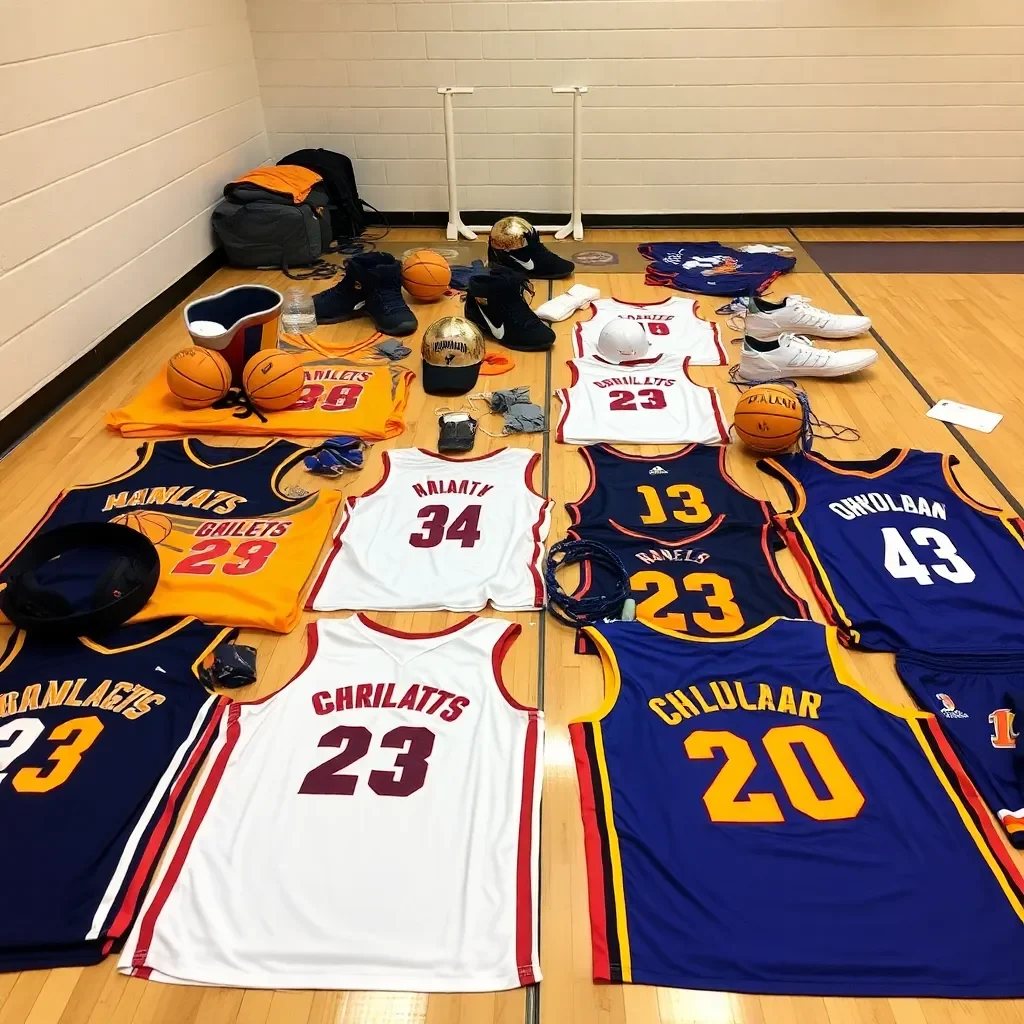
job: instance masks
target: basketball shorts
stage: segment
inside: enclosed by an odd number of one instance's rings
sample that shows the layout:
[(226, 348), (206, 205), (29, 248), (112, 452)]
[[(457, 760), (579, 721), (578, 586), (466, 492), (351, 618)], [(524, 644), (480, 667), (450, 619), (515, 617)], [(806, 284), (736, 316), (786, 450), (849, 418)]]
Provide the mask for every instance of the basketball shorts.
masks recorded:
[(914, 651), (903, 651), (896, 655), (896, 671), (920, 708), (936, 715), (962, 764), (982, 797), (1000, 821), (1014, 847), (1024, 849), (1024, 745), (1018, 750), (1015, 714), (1019, 709), (1024, 716), (1024, 654), (960, 655), (935, 655)]

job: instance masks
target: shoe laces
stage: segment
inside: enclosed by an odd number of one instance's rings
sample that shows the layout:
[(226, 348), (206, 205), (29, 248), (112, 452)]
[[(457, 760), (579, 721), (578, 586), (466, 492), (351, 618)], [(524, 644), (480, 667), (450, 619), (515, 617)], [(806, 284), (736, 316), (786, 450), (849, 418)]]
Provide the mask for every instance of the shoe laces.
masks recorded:
[(383, 313), (388, 314), (398, 312), (406, 308), (406, 303), (402, 294), (400, 273), (396, 272), (395, 274), (376, 274), (376, 287), (373, 293), (373, 299)]
[(815, 327), (824, 327), (833, 319), (834, 315), (812, 305), (808, 297), (799, 295), (788, 296), (787, 308), (794, 311), (799, 322)]
[(534, 288), (529, 279), (513, 271), (502, 268), (492, 271), (493, 276), (502, 283), (503, 289), (507, 289), (506, 297), (509, 304), (506, 317), (506, 321), (518, 326), (532, 325), (537, 319), (536, 315), (530, 306), (527, 294), (532, 298), (535, 294)]

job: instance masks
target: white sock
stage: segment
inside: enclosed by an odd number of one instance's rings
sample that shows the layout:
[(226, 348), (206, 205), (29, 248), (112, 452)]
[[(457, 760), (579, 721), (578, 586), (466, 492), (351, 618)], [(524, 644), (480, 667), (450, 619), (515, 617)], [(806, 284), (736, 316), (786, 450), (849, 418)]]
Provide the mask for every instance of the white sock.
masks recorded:
[(568, 318), (577, 311), (600, 297), (600, 290), (578, 283), (572, 286), (563, 294), (554, 298), (543, 304), (535, 311), (538, 317), (549, 322), (557, 322)]

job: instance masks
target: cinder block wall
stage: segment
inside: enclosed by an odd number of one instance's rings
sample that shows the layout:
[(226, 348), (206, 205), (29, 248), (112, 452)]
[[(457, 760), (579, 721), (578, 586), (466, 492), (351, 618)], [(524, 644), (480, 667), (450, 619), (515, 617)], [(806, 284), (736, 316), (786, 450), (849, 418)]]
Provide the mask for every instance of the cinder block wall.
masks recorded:
[(475, 85), (476, 95), (457, 99), (463, 208), (556, 211), (569, 205), (570, 100), (550, 95), (550, 85), (587, 84), (585, 210), (593, 212), (702, 211), (1004, 210), (1024, 209), (1024, 4), (1017, 0), (721, 0), (561, 0), (353, 2), (346, 0), (248, 0), (255, 54), (273, 154), (304, 145), (322, 145), (354, 155), (361, 188), (373, 204), (392, 210), (446, 209), (439, 84)]

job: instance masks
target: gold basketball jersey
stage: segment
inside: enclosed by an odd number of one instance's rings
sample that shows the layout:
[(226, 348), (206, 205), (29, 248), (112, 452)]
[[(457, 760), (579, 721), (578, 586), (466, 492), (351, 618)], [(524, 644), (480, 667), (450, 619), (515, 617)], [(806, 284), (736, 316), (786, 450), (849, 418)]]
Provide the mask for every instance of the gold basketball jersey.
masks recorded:
[(299, 398), (291, 408), (257, 415), (237, 406), (188, 409), (181, 405), (168, 388), (163, 368), (126, 406), (106, 414), (107, 425), (128, 437), (167, 437), (200, 433), (265, 436), (324, 437), (349, 434), (368, 440), (380, 440), (396, 436), (404, 430), (404, 414), (414, 373), (405, 367), (359, 363), (343, 356), (295, 352), (303, 365), (305, 383)]
[[(71, 487), (57, 498), (26, 540), (42, 531), (70, 523), (113, 521), (134, 528), (152, 539), (160, 555), (161, 573), (157, 589), (135, 620), (191, 615), (210, 623), (287, 632), (299, 619), (302, 594), (329, 531), (340, 501), (337, 490), (310, 492), (282, 485), (283, 476), (307, 454), (306, 448), (281, 439), (254, 449), (206, 445), (194, 439), (144, 443), (133, 468), (104, 482)], [(85, 581), (96, 578), (97, 568), (83, 551), (53, 567), (54, 581), (45, 578), (48, 567), (38, 572), (42, 586), (76, 587), (76, 574)]]

